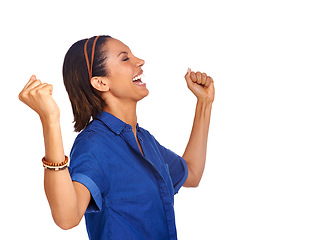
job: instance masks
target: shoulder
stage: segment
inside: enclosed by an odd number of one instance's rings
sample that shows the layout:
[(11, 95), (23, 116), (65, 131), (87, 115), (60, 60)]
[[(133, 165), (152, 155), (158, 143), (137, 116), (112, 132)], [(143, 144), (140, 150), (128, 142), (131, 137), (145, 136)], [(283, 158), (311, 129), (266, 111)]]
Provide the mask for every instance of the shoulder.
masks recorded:
[(88, 127), (79, 133), (74, 142), (70, 152), (70, 163), (71, 169), (79, 167), (86, 168), (90, 168), (90, 166), (93, 166), (92, 169), (96, 169), (100, 165), (104, 164), (106, 160), (105, 153), (109, 148), (107, 141), (108, 138), (104, 132), (100, 131), (96, 131), (93, 129)]
[(84, 130), (78, 134), (74, 142), (73, 147), (74, 148), (84, 146), (92, 145), (96, 142), (96, 138), (98, 138), (98, 133), (94, 131), (85, 129), (86, 130)]
[(108, 127), (100, 121), (96, 119), (95, 119), (82, 131), (80, 132), (76, 138), (75, 142), (86, 141), (95, 142), (99, 139), (97, 138), (109, 138), (112, 133), (110, 129), (106, 128)]
[(150, 141), (152, 141), (157, 142), (154, 136), (147, 130), (141, 127), (139, 127), (139, 131), (142, 136)]
[(139, 126), (139, 127), (138, 131), (142, 134), (148, 136), (146, 135), (151, 136), (152, 136), (149, 131)]
[(154, 149), (158, 149), (161, 152), (166, 148), (162, 146), (154, 136), (155, 135), (153, 135), (147, 130), (143, 128), (140, 128), (140, 133), (144, 141), (147, 141), (149, 145), (151, 145)]
[(111, 131), (109, 131), (98, 121), (93, 121), (82, 131), (79, 133), (74, 141), (71, 151), (71, 154), (75, 153), (94, 152), (98, 152), (99, 150), (104, 148), (105, 143), (109, 143), (110, 139), (112, 138), (111, 133)]
[(88, 153), (93, 153), (97, 151), (96, 142), (97, 134), (96, 132), (83, 130), (81, 133), (79, 133), (74, 142), (71, 150), (70, 155), (71, 159), (78, 158), (80, 155)]

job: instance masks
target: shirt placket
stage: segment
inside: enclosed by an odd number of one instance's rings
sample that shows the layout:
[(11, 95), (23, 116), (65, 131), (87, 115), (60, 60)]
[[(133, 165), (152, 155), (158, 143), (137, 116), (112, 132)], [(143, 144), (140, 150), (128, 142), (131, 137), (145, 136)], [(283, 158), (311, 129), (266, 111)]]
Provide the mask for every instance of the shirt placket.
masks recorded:
[[(154, 171), (152, 171), (158, 184), (159, 189), (160, 191), (160, 195), (163, 205), (165, 211), (168, 229), (169, 235), (171, 240), (176, 239), (177, 239), (177, 235), (175, 225), (175, 219), (173, 207), (173, 203), (171, 200), (169, 189), (165, 181), (165, 179), (156, 165), (145, 156), (142, 154), (138, 146), (137, 142), (130, 126), (126, 126), (123, 131), (122, 130), (121, 136), (128, 145), (141, 155), (142, 158), (151, 166)], [(144, 152), (144, 143), (142, 138), (139, 138), (141, 146)], [(145, 154), (146, 156), (146, 151)]]

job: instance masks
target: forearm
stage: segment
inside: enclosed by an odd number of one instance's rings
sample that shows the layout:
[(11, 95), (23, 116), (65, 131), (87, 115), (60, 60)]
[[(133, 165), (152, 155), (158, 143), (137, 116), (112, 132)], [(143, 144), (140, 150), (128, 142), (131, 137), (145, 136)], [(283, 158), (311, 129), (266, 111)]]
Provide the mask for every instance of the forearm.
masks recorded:
[[(51, 210), (53, 218), (56, 224), (62, 228), (67, 229), (77, 224), (80, 220), (81, 215), (78, 210), (78, 203), (75, 189), (69, 173), (68, 169), (61, 170), (55, 171), (46, 169), (44, 175), (44, 185), (45, 191)], [(64, 152), (60, 124), (59, 120), (51, 121), (46, 121), (42, 120), (43, 131), (45, 146), (45, 155), (46, 161), (51, 162), (60, 162), (64, 161)]]
[[(88, 205), (90, 198), (90, 194), (86, 187), (81, 184), (72, 181), (68, 169), (55, 171), (47, 169), (46, 168), (44, 176), (44, 185), (46, 194), (52, 213), (54, 220), (58, 226), (64, 229), (70, 228), (78, 224), (84, 213)], [(40, 117), (42, 123), (45, 147), (45, 160), (49, 162), (60, 163), (64, 161), (64, 152), (59, 119), (60, 114), (58, 106), (52, 97), (53, 88), (51, 84), (43, 83), (33, 75), (19, 94), (19, 99), (36, 112)]]
[(198, 100), (195, 112), (195, 115), (192, 129), (188, 144), (183, 155), (188, 167), (189, 176), (184, 186), (189, 186), (190, 187), (194, 186), (198, 186), (199, 183), (203, 174), (204, 169), (206, 160), (207, 141), (208, 137), (209, 126), (212, 106), (212, 102), (207, 102)]

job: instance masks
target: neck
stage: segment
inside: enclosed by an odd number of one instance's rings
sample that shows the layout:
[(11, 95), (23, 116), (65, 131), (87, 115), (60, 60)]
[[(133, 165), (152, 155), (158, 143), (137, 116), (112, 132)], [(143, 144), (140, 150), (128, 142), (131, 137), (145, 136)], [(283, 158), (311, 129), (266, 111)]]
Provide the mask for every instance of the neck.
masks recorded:
[(112, 102), (108, 102), (106, 106), (105, 106), (103, 110), (113, 115), (131, 126), (135, 135), (136, 135), (137, 116), (136, 111), (137, 102), (128, 102), (125, 104), (124, 102), (114, 101)]

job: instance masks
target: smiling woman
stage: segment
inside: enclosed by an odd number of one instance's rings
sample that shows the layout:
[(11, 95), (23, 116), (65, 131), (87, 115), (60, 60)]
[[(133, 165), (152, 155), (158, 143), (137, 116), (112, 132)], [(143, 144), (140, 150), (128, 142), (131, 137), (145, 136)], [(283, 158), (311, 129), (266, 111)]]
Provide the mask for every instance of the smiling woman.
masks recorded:
[(64, 83), (72, 105), (76, 131), (81, 132), (76, 139), (71, 150), (69, 170), (67, 166), (68, 160), (64, 153), (59, 118), (60, 114), (59, 109), (52, 96), (52, 86), (39, 80), (33, 75), (19, 95), (19, 99), (39, 114), (42, 123), (45, 145), (45, 156), (43, 160), (45, 171), (44, 181), (45, 189), (55, 223), (64, 230), (78, 225), (84, 214), (90, 239), (177, 239), (174, 209), (174, 196), (182, 186), (189, 187), (197, 187), (202, 176), (205, 163), (207, 139), (212, 105), (214, 98), (214, 81), (204, 73), (187, 71), (185, 77), (188, 87), (197, 98), (196, 111), (192, 130), (188, 144), (182, 157), (162, 146), (149, 132), (137, 124), (136, 104), (150, 93), (142, 81), (144, 60), (137, 58), (125, 44), (109, 36), (98, 36), (76, 42), (68, 51), (64, 59), (63, 72)]
[(149, 92), (145, 84), (138, 80), (138, 76), (141, 76), (143, 72), (142, 67), (145, 63), (144, 60), (140, 59), (133, 55), (129, 47), (120, 41), (112, 38), (107, 41), (106, 46), (108, 50), (108, 55), (106, 65), (109, 72), (108, 76), (102, 77), (96, 77), (91, 80), (91, 83), (94, 88), (102, 92), (102, 97), (107, 104), (104, 110), (110, 112), (119, 109), (132, 109), (136, 104), (140, 100), (147, 96)]

